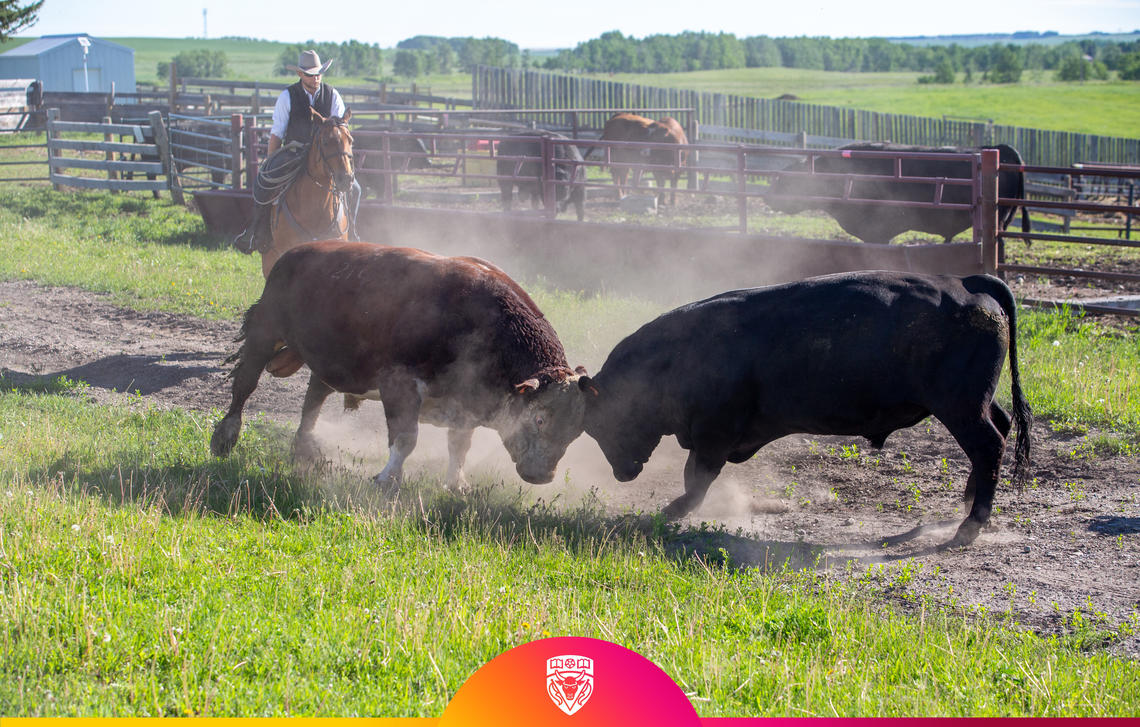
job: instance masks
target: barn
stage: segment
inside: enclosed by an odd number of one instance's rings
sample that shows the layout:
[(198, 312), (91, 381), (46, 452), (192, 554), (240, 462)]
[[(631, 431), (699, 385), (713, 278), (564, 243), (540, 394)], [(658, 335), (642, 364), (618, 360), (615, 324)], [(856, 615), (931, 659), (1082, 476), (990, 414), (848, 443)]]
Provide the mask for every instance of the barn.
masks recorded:
[(0, 79), (40, 79), (46, 92), (111, 92), (134, 93), (136, 89), (134, 49), (81, 33), (77, 34), (48, 35), (26, 43), (0, 54)]

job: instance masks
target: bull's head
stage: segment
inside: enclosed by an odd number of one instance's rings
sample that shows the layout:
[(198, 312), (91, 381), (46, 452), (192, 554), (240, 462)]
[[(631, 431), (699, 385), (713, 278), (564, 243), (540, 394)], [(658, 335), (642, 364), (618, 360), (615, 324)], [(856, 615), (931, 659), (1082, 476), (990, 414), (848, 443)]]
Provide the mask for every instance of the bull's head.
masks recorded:
[(553, 480), (556, 468), (570, 443), (582, 433), (586, 395), (578, 385), (578, 379), (584, 376), (584, 369), (579, 368), (579, 373), (545, 383), (536, 378), (529, 379), (517, 385), (505, 413), (505, 418), (496, 427), (508, 452), (515, 463), (518, 475), (527, 482), (534, 484), (546, 484)]
[(620, 396), (615, 395), (614, 388), (595, 381), (587, 376), (581, 376), (578, 382), (586, 397), (586, 410), (583, 420), (584, 431), (597, 442), (612, 468), (615, 479), (621, 482), (631, 481), (638, 476), (663, 436), (656, 429), (657, 415), (642, 409), (659, 398), (661, 394), (639, 384), (646, 384), (642, 379), (622, 387), (627, 394)]

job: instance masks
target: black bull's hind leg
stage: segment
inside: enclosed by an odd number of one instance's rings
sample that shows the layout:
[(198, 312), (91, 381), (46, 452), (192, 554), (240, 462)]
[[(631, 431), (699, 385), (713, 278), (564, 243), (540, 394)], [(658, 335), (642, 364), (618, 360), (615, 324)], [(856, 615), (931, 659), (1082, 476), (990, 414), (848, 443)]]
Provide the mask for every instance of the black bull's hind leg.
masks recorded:
[[(969, 507), (969, 513), (948, 545), (953, 546), (966, 545), (972, 542), (989, 519), (1010, 424), (1009, 416), (993, 403), (988, 411), (996, 421), (985, 418), (969, 422), (944, 422), (971, 462), (971, 470), (965, 491), (965, 500)], [(995, 416), (994, 408), (998, 409), (1000, 416)]]

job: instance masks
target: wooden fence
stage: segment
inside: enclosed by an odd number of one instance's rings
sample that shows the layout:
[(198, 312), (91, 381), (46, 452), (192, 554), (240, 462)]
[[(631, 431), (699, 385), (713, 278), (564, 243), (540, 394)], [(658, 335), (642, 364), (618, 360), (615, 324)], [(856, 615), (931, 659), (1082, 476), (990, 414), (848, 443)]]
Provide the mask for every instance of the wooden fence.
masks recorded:
[[(98, 123), (62, 121), (58, 109), (47, 109), (47, 143), (50, 180), (57, 189), (64, 187), (121, 191), (151, 191), (172, 190), (170, 176), (170, 152), (165, 123), (157, 110), (150, 114), (148, 129), (138, 124), (113, 124), (109, 117)], [(89, 138), (93, 134), (104, 136), (101, 141)], [(81, 135), (87, 138), (65, 138), (65, 135)], [(177, 202), (183, 203), (180, 193), (174, 195)], [(153, 142), (144, 142), (149, 134)]]
[[(475, 108), (604, 108), (634, 110), (651, 107), (693, 107), (701, 125), (857, 140), (879, 141), (926, 146), (975, 146), (1004, 143), (1017, 148), (1027, 164), (1059, 167), (1084, 162), (1140, 164), (1140, 139), (1099, 136), (943, 118), (924, 117), (680, 89), (663, 88), (527, 70), (479, 66), (473, 74), (472, 98)], [(604, 125), (605, 117), (589, 119), (596, 129)]]

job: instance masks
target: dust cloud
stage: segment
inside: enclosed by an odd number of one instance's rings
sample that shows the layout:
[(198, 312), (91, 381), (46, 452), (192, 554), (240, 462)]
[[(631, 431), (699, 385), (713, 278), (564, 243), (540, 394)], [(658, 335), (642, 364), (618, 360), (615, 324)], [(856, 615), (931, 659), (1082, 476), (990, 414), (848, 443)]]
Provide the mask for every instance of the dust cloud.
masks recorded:
[[(783, 282), (854, 267), (851, 258), (867, 248), (863, 244), (779, 239), (674, 228), (552, 221), (525, 215), (500, 215), (451, 210), (362, 208), (360, 227), (366, 239), (384, 244), (415, 247), (440, 254), (483, 257), (529, 289), (536, 283), (545, 288), (615, 296), (644, 302), (623, 326), (594, 335), (590, 350), (576, 350), (559, 329), (571, 367), (582, 364), (595, 374), (613, 345), (651, 318), (674, 307), (727, 290)], [(549, 501), (556, 494), (568, 499), (595, 488), (618, 504), (634, 509), (657, 510), (683, 492), (682, 473), (686, 454), (671, 437), (666, 438), (637, 480), (618, 484), (597, 444), (586, 434), (571, 444), (551, 485), (528, 486), (516, 477), (514, 467), (496, 431), (478, 428), (464, 469), (470, 481), (503, 481)], [(318, 423), (317, 434), (326, 447), (332, 441), (350, 461), (361, 461), (375, 473), (387, 459), (387, 443), (381, 408), (378, 402), (365, 402), (358, 413), (333, 413), (335, 401), (331, 397)], [(713, 484), (705, 503), (693, 516), (721, 520), (748, 519), (780, 509), (779, 502), (756, 496), (730, 477), (731, 464)], [(442, 477), (448, 461), (446, 431), (421, 423), (419, 443), (406, 464), (406, 475)], [(773, 491), (785, 486), (773, 472)], [(572, 321), (563, 328), (590, 322)]]

